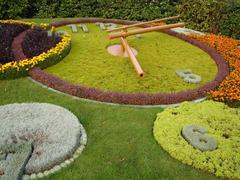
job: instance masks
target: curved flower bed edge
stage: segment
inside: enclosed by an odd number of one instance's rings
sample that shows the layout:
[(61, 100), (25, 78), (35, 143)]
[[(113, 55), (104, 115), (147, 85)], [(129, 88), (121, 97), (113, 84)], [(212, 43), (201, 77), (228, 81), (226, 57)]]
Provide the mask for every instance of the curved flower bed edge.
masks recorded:
[[(43, 71), (39, 68), (35, 68), (29, 71), (29, 75), (35, 80), (47, 86), (59, 91), (75, 96), (82, 98), (95, 100), (105, 102), (122, 104), (143, 105), (175, 104), (185, 101), (190, 101), (202, 98), (208, 95), (208, 92), (218, 87), (218, 86), (224, 79), (229, 73), (228, 65), (222, 57), (222, 56), (217, 53), (216, 50), (210, 47), (205, 43), (200, 42), (196, 40), (185, 35), (174, 32), (170, 30), (165, 30), (164, 32), (170, 35), (181, 39), (193, 45), (198, 47), (210, 55), (216, 63), (218, 68), (218, 72), (214, 80), (203, 85), (193, 90), (182, 91), (174, 93), (159, 93), (155, 94), (137, 93), (121, 93), (108, 91), (104, 91), (86, 87), (79, 85), (72, 84), (61, 79), (55, 76), (49, 74)], [(51, 23), (50, 25), (55, 27), (59, 27), (64, 25), (78, 23), (92, 23), (101, 22), (108, 23), (127, 24), (131, 24), (136, 23), (133, 21), (129, 21), (113, 19), (91, 18), (83, 18), (75, 20), (67, 20)]]
[[(61, 40), (57, 45), (46, 52), (44, 52), (39, 55), (29, 59), (28, 58), (18, 61), (20, 60), (13, 61), (0, 66), (0, 79), (10, 79), (25, 76), (27, 76), (30, 69), (34, 67), (39, 67), (44, 68), (48, 67), (57, 63), (65, 57), (69, 52), (71, 48), (71, 37), (67, 35), (64, 35)], [(11, 24), (18, 23), (27, 24), (35, 27), (35, 23), (31, 22), (27, 22), (16, 20), (3, 20), (2, 23), (13, 23)], [(47, 29), (48, 25), (46, 24), (41, 24), (40, 26)], [(26, 56), (23, 54), (19, 54), (24, 57)], [(27, 32), (28, 30), (24, 31)], [(22, 53), (24, 52), (19, 52)]]

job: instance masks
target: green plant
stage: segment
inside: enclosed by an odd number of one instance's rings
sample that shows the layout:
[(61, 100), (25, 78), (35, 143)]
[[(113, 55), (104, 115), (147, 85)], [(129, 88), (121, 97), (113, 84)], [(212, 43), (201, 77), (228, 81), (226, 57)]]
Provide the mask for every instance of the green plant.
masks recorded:
[(219, 31), (219, 22), (222, 18), (225, 11), (225, 7), (226, 7), (228, 1), (226, 0), (220, 0), (222, 1), (214, 0), (181, 0), (178, 5), (177, 8), (178, 11), (181, 16), (182, 20), (186, 21), (188, 24), (186, 25), (190, 28), (201, 31), (206, 32), (218, 33)]
[(19, 0), (10, 1), (0, 0), (0, 19), (13, 19), (20, 18), (24, 12), (28, 7), (28, 0)]
[(220, 33), (224, 35), (232, 37), (236, 39), (240, 39), (240, 1), (238, 0), (230, 0), (227, 7), (226, 8), (227, 13), (223, 15), (223, 16), (220, 22)]
[[(239, 143), (240, 139), (239, 135), (240, 119), (239, 115), (240, 113), (240, 109), (229, 108), (228, 106), (222, 103), (211, 101), (205, 101), (201, 103), (184, 102), (179, 107), (167, 109), (157, 115), (153, 130), (154, 136), (158, 143), (173, 157), (184, 163), (211, 173), (213, 173), (217, 176), (224, 178), (228, 177), (234, 179), (240, 178), (240, 145)], [(207, 135), (217, 140), (218, 146), (217, 150), (203, 152), (195, 148), (184, 139), (181, 132), (184, 127), (193, 124), (209, 129)]]
[(110, 0), (80, 0), (82, 1), (74, 0), (65, 0), (59, 1), (55, 0), (51, 1), (47, 0), (13, 0), (10, 2), (0, 0), (0, 10), (2, 10), (0, 13), (0, 18), (34, 17), (46, 18), (47, 17), (100, 17), (115, 18), (137, 20), (146, 20), (158, 18), (167, 16), (171, 15), (175, 13), (175, 6), (176, 2), (169, 0), (156, 1), (148, 0)]
[[(60, 1), (56, 0), (50, 0), (52, 1), (46, 0), (41, 0), (36, 2), (36, 6), (38, 10), (38, 11), (35, 12), (35, 16), (40, 17), (38, 18), (53, 17), (57, 17), (57, 12), (59, 8), (60, 4)], [(68, 11), (71, 11), (69, 8)], [(30, 1), (32, 0), (28, 0)]]

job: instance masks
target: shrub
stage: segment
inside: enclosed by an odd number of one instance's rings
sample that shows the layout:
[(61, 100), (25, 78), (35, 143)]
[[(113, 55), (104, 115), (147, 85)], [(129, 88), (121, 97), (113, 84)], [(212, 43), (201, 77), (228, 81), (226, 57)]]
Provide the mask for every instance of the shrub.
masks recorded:
[[(183, 103), (177, 108), (170, 108), (165, 110), (157, 115), (157, 118), (154, 124), (153, 133), (156, 140), (162, 147), (165, 150), (173, 157), (185, 164), (187, 164), (199, 169), (213, 173), (217, 176), (224, 178), (235, 179), (240, 179), (240, 145), (239, 143), (240, 139), (239, 135), (240, 119), (239, 115), (240, 109), (229, 108), (228, 106), (222, 103), (211, 101), (205, 101), (201, 103), (191, 103), (187, 102)], [(218, 146), (217, 150), (203, 152), (198, 149), (196, 149), (185, 140), (181, 134), (183, 128), (188, 125), (192, 125), (194, 124), (208, 129), (207, 135), (217, 140)]]
[(97, 12), (99, 13), (98, 16), (106, 18), (115, 18), (133, 20), (147, 20), (159, 18), (169, 16), (173, 14), (174, 14), (175, 8), (174, 4), (173, 2), (169, 0), (157, 1), (141, 0), (140, 2), (135, 0), (120, 1), (116, 0), (111, 2), (112, 3), (106, 3), (106, 0), (101, 0), (98, 6)]
[[(56, 0), (50, 0), (52, 1), (46, 0), (38, 0), (40, 1), (36, 1), (35, 6), (37, 7), (37, 11), (35, 12), (35, 16), (40, 17), (38, 18), (43, 18), (50, 17), (48, 18), (57, 17), (57, 13), (60, 3), (60, 1)], [(71, 9), (67, 9), (69, 10), (65, 10), (67, 11), (71, 11)], [(28, 1), (33, 1), (31, 0), (30, 0)]]
[(53, 47), (55, 47), (61, 40), (62, 39), (58, 36), (52, 35), (54, 36), (49, 37), (47, 31), (40, 27), (36, 27), (33, 29), (31, 29), (31, 31), (27, 33), (22, 44), (23, 51), (27, 58), (31, 58), (35, 56), (37, 56), (44, 52), (46, 52)]
[(146, 20), (158, 18), (167, 16), (171, 15), (175, 13), (175, 5), (176, 1), (168, 0), (155, 1), (149, 0), (139, 0), (141, 1), (133, 0), (111, 0), (113, 1), (105, 0), (64, 0), (60, 1), (54, 0), (51, 1), (47, 0), (14, 0), (10, 2), (4, 2), (0, 3), (0, 18), (8, 18), (29, 17), (27, 18), (36, 17), (46, 18), (53, 17), (100, 17), (115, 18), (137, 20)]
[(187, 21), (187, 27), (204, 32), (208, 32), (216, 34), (220, 33), (223, 35), (229, 36), (235, 38), (240, 38), (240, 0), (223, 0), (219, 1), (215, 0), (180, 0), (177, 6), (177, 10), (181, 16), (182, 20)]
[(220, 30), (221, 34), (232, 37), (236, 39), (240, 39), (240, 1), (238, 0), (230, 0), (228, 5), (226, 8), (227, 13), (223, 15), (222, 19), (220, 22)]
[(26, 9), (27, 9), (28, 5), (28, 0), (17, 0), (5, 1), (1, 0), (0, 3), (0, 19), (15, 19), (21, 17)]
[(187, 27), (197, 30), (205, 32), (210, 32), (215, 33), (219, 32), (219, 22), (222, 18), (227, 2), (227, 0), (223, 0), (219, 1), (215, 0), (181, 0), (178, 6), (177, 7), (178, 11), (181, 16), (182, 19), (188, 23)]

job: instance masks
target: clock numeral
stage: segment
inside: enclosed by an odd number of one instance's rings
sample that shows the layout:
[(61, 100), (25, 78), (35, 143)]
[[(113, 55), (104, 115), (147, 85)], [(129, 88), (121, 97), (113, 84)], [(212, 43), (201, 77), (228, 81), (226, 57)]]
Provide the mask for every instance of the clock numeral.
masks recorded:
[(26, 165), (32, 153), (32, 143), (25, 143), (21, 144), (11, 144), (1, 145), (0, 148), (0, 179), (12, 180), (16, 180), (21, 179), (22, 176)]
[(189, 144), (190, 144), (197, 149), (201, 150), (202, 151), (208, 151), (215, 150), (217, 147), (217, 142), (214, 138), (207, 135), (206, 133), (208, 132), (207, 128), (201, 126), (195, 125), (188, 125), (184, 127), (183, 127), (182, 131), (182, 135)]

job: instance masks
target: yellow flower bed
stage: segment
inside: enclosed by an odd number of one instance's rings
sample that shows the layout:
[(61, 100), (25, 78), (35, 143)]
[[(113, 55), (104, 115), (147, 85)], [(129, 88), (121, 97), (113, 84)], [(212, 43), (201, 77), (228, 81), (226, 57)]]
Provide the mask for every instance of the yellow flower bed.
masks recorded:
[(60, 55), (63, 50), (68, 46), (69, 46), (71, 41), (71, 37), (67, 35), (65, 35), (59, 43), (53, 48), (49, 50), (48, 51), (41, 54), (30, 59), (20, 60), (22, 61), (15, 61), (7, 63), (1, 66), (0, 67), (0, 72), (3, 73), (12, 69), (16, 69), (18, 71), (21, 69), (26, 67), (26, 70), (28, 70), (31, 68), (32, 68), (41, 62), (45, 61), (48, 58), (53, 55)]
[[(18, 20), (13, 20), (9, 19), (11, 20), (0, 20), (0, 23), (13, 24), (24, 24), (32, 26), (35, 26), (37, 24), (34, 22), (29, 22)], [(49, 25), (45, 23), (41, 23), (40, 26), (43, 27), (48, 27)]]
[[(64, 35), (59, 43), (54, 47), (46, 52), (41, 53), (41, 54), (30, 59), (26, 59), (19, 61), (14, 61), (1, 65), (0, 63), (0, 79), (4, 79), (9, 78), (22, 76), (27, 74), (28, 70), (36, 66), (45, 67), (49, 65), (47, 64), (53, 64), (62, 59), (70, 49), (71, 37), (68, 35)], [(28, 22), (16, 20), (0, 20), (0, 23), (19, 24), (24, 24), (29, 25), (33, 27), (37, 25), (36, 23), (32, 22)], [(40, 24), (41, 27), (46, 28), (50, 25), (47, 24)]]

